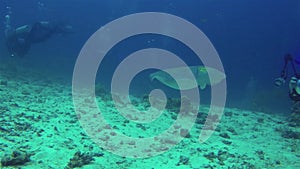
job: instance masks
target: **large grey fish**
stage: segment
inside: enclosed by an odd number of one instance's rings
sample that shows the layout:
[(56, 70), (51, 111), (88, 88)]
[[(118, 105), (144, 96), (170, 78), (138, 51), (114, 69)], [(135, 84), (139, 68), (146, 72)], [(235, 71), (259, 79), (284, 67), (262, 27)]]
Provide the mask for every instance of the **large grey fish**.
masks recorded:
[[(210, 67), (198, 66), (191, 66), (189, 67), (179, 67), (166, 69), (163, 71), (158, 71), (154, 73), (151, 74), (150, 77), (152, 81), (155, 79), (159, 81), (165, 85), (171, 88), (179, 90), (186, 90), (194, 88), (200, 86), (200, 89), (204, 89), (207, 85), (214, 85), (219, 83), (224, 79), (226, 78), (226, 75), (222, 72), (216, 69)], [(187, 76), (188, 70), (190, 70), (195, 77), (191, 77), (193, 78)], [(172, 74), (176, 74), (176, 79), (172, 78), (168, 73), (165, 72), (168, 72)], [(208, 72), (210, 72), (211, 76), (209, 79)], [(178, 84), (182, 84), (180, 88)], [(211, 77), (211, 82), (210, 80)]]

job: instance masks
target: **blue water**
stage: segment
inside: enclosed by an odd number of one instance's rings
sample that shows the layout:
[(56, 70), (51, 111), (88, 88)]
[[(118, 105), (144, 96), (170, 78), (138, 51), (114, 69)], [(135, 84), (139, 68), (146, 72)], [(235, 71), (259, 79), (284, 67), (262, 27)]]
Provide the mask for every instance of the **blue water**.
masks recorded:
[[(23, 66), (32, 67), (42, 71), (48, 71), (65, 76), (67, 80), (71, 81), (73, 68), (77, 57), (83, 45), (94, 32), (107, 23), (122, 16), (139, 12), (164, 12), (182, 17), (195, 25), (204, 32), (211, 41), (218, 52), (224, 67), (227, 77), (228, 92), (226, 106), (262, 110), (272, 113), (289, 113), (290, 102), (287, 85), (280, 88), (275, 88), (272, 81), (280, 75), (283, 64), (283, 57), (285, 53), (299, 54), (300, 48), (300, 0), (294, 0), (285, 1), (279, 0), (245, 0), (241, 1), (227, 0), (185, 0), (116, 0), (112, 1), (106, 0), (45, 0), (41, 1), (33, 0), (22, 1), (18, 0), (2, 0), (0, 4), (1, 22), (0, 32), (4, 32), (4, 18), (7, 13), (7, 6), (11, 7), (12, 26), (16, 27), (44, 20), (64, 22), (73, 26), (75, 32), (67, 36), (60, 36), (54, 37), (45, 42), (32, 46), (29, 53), (23, 58), (9, 58), (4, 42), (4, 36), (0, 35), (0, 56), (1, 62), (16, 60)], [(111, 65), (105, 69), (112, 68), (104, 78), (108, 84), (113, 69), (124, 57), (137, 50), (147, 47), (160, 47), (171, 51), (182, 57), (190, 64), (195, 63), (193, 53), (181, 44), (165, 37), (154, 37), (150, 35), (138, 37), (128, 40), (129, 45), (119, 44), (106, 58)], [(149, 44), (144, 42), (152, 38), (157, 38), (156, 43)], [(136, 92), (142, 92), (142, 88), (136, 87)], [(210, 91), (206, 90), (204, 96)]]

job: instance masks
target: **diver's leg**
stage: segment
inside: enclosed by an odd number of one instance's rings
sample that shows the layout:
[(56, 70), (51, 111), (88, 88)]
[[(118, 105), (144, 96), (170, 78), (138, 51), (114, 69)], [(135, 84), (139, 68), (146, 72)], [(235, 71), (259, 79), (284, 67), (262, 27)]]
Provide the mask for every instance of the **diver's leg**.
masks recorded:
[(293, 127), (300, 126), (300, 101), (295, 101), (292, 106), (290, 118), (289, 116), (289, 125)]

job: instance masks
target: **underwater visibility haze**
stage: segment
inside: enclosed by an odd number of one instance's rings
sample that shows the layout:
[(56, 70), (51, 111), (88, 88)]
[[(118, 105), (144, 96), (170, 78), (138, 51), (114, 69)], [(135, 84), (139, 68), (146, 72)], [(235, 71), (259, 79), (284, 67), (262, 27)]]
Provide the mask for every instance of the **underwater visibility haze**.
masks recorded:
[(73, 168), (93, 169), (104, 168), (195, 169), (209, 168), (218, 169), (259, 169), (263, 168), (278, 169), (300, 169), (300, 0), (243, 0), (239, 1), (227, 0), (85, 0), (0, 0), (0, 126), (0, 168), (44, 169)]

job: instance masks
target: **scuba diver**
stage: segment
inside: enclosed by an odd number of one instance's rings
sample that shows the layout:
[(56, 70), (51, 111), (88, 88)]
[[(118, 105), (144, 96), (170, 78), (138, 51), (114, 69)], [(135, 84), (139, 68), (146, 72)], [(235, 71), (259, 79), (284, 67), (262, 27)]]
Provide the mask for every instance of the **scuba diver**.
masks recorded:
[(296, 63), (300, 65), (300, 57), (298, 57), (294, 59), (292, 55), (290, 54), (286, 54), (284, 58), (284, 66), (282, 72), (281, 70), (281, 75), (280, 77), (275, 79), (275, 84), (277, 87), (282, 86), (285, 82), (288, 76), (287, 70), (289, 62), (291, 64), (293, 71), (294, 75), (291, 78), (289, 82), (289, 97), (293, 100), (293, 104), (291, 110), (291, 115), (289, 118), (289, 125), (293, 127), (300, 126), (300, 75), (298, 74), (294, 63)]
[(289, 95), (292, 100), (296, 101), (300, 101), (300, 76), (297, 72), (294, 62), (298, 64), (300, 64), (300, 58), (296, 58), (295, 60), (291, 54), (286, 54), (284, 57), (284, 65), (279, 78), (276, 78), (274, 82), (277, 87), (282, 86), (285, 82), (288, 76), (287, 72), (288, 64), (290, 63), (292, 67), (294, 75), (295, 76), (292, 76), (289, 82)]
[(55, 34), (60, 34), (71, 33), (72, 28), (70, 25), (66, 25), (57, 23), (54, 23), (46, 21), (38, 22), (28, 25), (26, 25), (13, 29), (10, 24), (10, 15), (5, 16), (6, 20), (5, 25), (6, 26), (5, 33), (5, 40), (8, 51), (11, 57), (12, 56), (18, 56), (22, 57), (27, 54), (32, 44), (42, 42), (48, 39)]
[(294, 101), (300, 101), (300, 76), (297, 72), (294, 62), (298, 64), (300, 64), (300, 58), (296, 58), (295, 60), (291, 54), (286, 54), (284, 58), (284, 66), (282, 72), (281, 70), (281, 75), (278, 79), (277, 77), (274, 82), (277, 87), (282, 86), (285, 82), (288, 76), (287, 72), (288, 64), (290, 63), (292, 67), (294, 75), (291, 78), (289, 82), (289, 97)]

